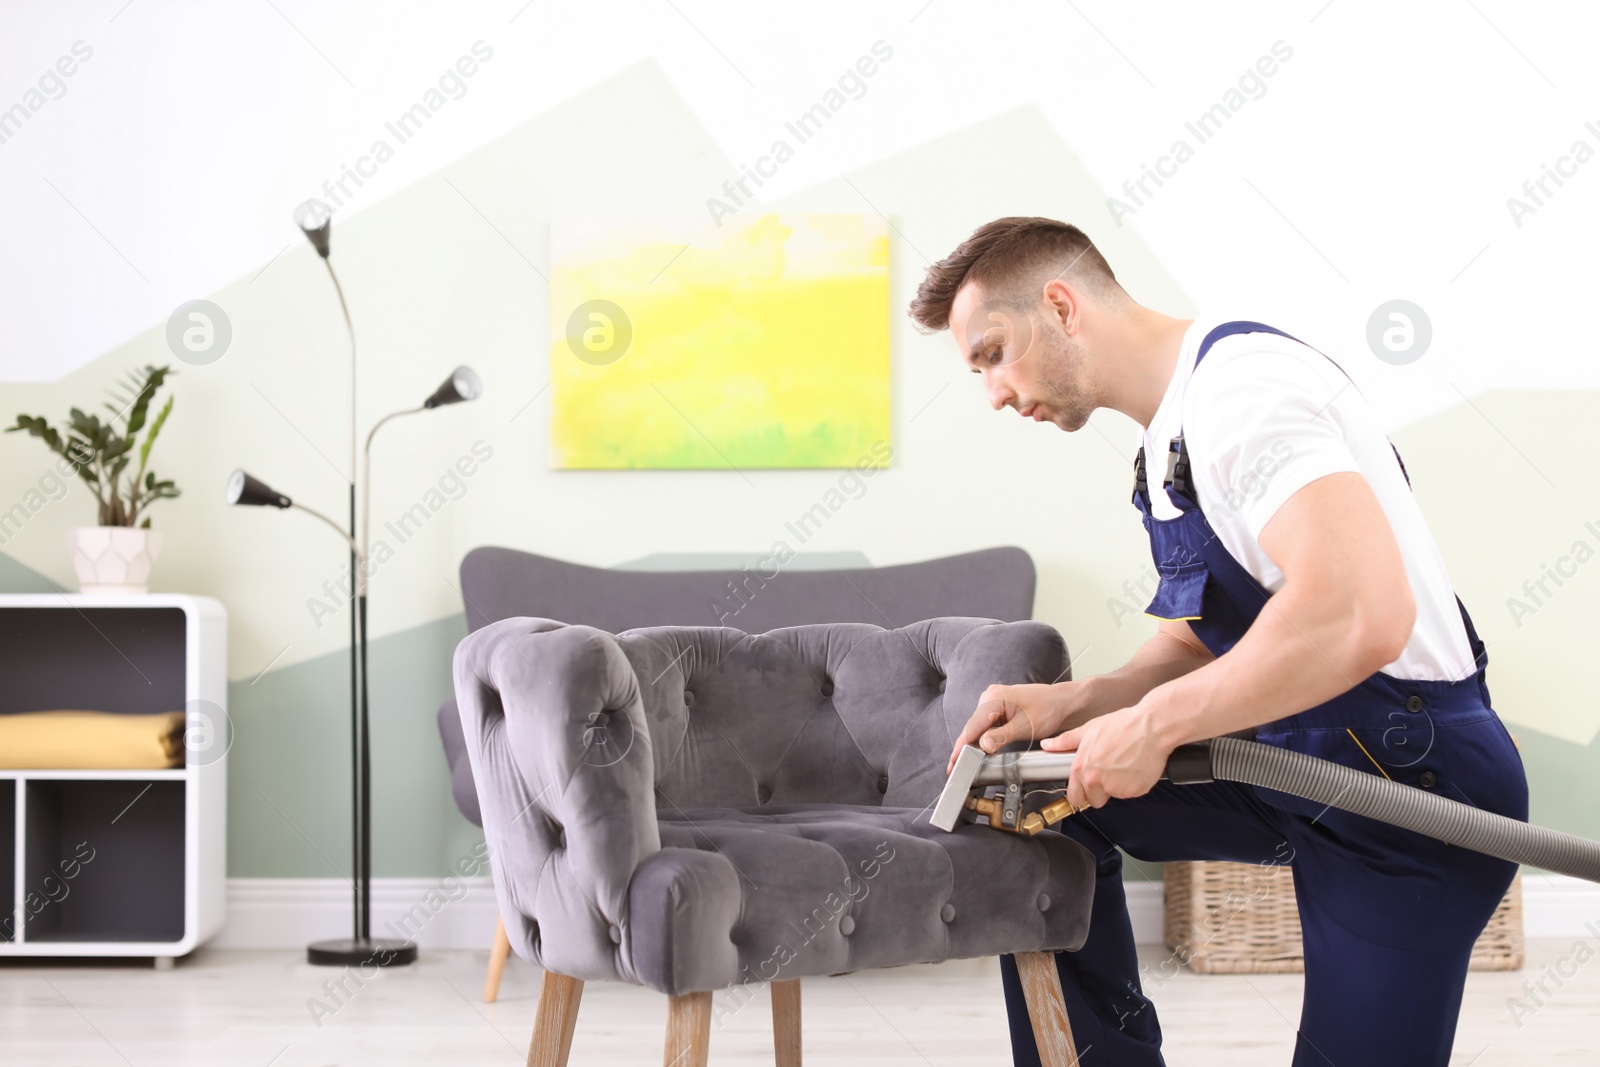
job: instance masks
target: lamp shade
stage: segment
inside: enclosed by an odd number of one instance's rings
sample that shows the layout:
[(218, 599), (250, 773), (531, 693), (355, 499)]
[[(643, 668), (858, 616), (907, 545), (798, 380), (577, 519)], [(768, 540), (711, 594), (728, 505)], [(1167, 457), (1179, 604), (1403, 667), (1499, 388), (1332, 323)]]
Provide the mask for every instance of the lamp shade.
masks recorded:
[(459, 402), (475, 400), (481, 395), (482, 389), (481, 379), (471, 368), (463, 365), (457, 367), (424, 403), (424, 407), (430, 409)]
[(241, 469), (235, 469), (230, 476), (226, 488), (226, 501), (228, 505), (270, 506), (282, 509), (290, 507), (292, 502), (289, 497), (278, 492)]
[(297, 207), (294, 213), (295, 220), (322, 258), (327, 259), (330, 253), (331, 209), (324, 203), (313, 198), (306, 201)]

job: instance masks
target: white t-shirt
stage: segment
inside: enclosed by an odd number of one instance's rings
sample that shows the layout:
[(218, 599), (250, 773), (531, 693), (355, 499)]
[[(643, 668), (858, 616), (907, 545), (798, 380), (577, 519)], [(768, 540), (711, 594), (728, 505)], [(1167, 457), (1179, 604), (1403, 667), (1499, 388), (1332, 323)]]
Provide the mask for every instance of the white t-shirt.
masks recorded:
[(1377, 418), (1349, 378), (1330, 359), (1304, 344), (1270, 333), (1234, 334), (1215, 342), (1196, 371), (1195, 355), (1205, 335), (1228, 319), (1202, 315), (1186, 331), (1175, 371), (1149, 429), (1143, 433), (1153, 514), (1159, 520), (1179, 515), (1162, 486), (1169, 440), (1184, 433), (1197, 499), (1224, 548), (1269, 592), (1279, 591), (1284, 576), (1259, 543), (1260, 533), (1281, 505), (1300, 488), (1331, 473), (1361, 472), (1373, 490), (1396, 536), (1416, 605), (1416, 623), (1402, 655), (1382, 672), (1401, 679), (1460, 680), (1476, 670), (1444, 562)]

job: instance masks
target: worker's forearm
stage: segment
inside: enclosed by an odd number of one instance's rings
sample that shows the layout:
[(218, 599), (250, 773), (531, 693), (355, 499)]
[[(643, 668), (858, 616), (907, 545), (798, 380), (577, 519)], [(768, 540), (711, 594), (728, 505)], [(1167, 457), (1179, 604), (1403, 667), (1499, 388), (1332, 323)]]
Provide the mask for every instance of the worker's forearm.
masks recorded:
[(1151, 691), (1147, 701), (1158, 735), (1173, 746), (1264, 724), (1312, 708), (1354, 687), (1389, 662), (1386, 651), (1367, 638), (1369, 632), (1323, 592), (1293, 589), (1287, 585), (1267, 601), (1255, 622), (1228, 653)]
[(1154, 688), (1190, 673), (1212, 660), (1209, 655), (1166, 633), (1158, 633), (1142, 645), (1124, 666), (1105, 674), (1090, 677), (1081, 683), (1086, 699), (1085, 713), (1077, 717), (1082, 721), (1137, 704)]

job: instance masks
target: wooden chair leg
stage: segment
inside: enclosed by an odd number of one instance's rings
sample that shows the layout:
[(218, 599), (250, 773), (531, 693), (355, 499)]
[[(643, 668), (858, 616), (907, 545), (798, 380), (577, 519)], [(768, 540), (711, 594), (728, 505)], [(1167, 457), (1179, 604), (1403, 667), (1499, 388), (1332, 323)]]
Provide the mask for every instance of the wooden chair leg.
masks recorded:
[(775, 1059), (775, 1067), (801, 1067), (801, 988), (799, 979), (772, 981), (769, 985), (772, 1005)]
[(567, 1067), (583, 986), (581, 980), (547, 971), (543, 974), (533, 1034), (528, 1051), (527, 1067)]
[(712, 1001), (712, 993), (708, 991), (670, 996), (664, 1059), (665, 1067), (706, 1067), (708, 1059)]
[(1077, 1067), (1078, 1055), (1072, 1035), (1053, 952), (1029, 952), (1014, 955), (1030, 1017), (1031, 1024), (1043, 1067)]
[(503, 973), (510, 951), (509, 939), (501, 918), (497, 916), (497, 923), (486, 978), (482, 1000), (486, 1003), (496, 1002)]

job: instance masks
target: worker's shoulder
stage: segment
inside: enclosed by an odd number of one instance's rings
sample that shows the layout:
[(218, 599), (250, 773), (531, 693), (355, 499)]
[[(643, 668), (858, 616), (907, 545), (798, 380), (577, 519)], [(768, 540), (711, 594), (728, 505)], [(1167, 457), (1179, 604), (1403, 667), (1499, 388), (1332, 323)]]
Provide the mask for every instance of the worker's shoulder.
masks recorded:
[(1193, 455), (1204, 465), (1207, 456), (1228, 454), (1263, 433), (1315, 432), (1308, 420), (1326, 413), (1333, 423), (1343, 422), (1342, 404), (1359, 402), (1344, 371), (1325, 354), (1293, 338), (1273, 334), (1255, 333), (1229, 336), (1218, 341), (1194, 371), (1185, 388), (1179, 415)]
[(1195, 368), (1185, 391), (1185, 403), (1237, 392), (1323, 390), (1330, 381), (1336, 384), (1348, 381), (1345, 371), (1330, 357), (1296, 338), (1268, 332), (1235, 333), (1218, 339)]

